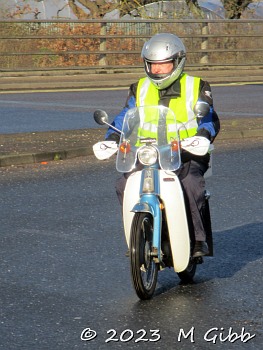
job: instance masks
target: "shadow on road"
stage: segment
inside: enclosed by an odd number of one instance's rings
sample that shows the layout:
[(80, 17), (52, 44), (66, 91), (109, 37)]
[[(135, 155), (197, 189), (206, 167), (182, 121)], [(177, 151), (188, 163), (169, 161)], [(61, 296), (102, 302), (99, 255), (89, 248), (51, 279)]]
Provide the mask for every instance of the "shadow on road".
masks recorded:
[(263, 222), (258, 222), (256, 223), (252, 223), (234, 228), (223, 232), (218, 232), (214, 234), (214, 255), (213, 264), (216, 268), (212, 271), (209, 270), (209, 279), (214, 278), (227, 278), (232, 276), (248, 264), (263, 257), (263, 242), (262, 238), (263, 228)]
[[(263, 242), (262, 238), (263, 226), (263, 222), (259, 222), (255, 223), (251, 223), (243, 226), (239, 226), (225, 231), (214, 233), (214, 258), (209, 257), (204, 259), (204, 264), (198, 266), (195, 280), (193, 284), (198, 285), (219, 278), (230, 278), (250, 263), (255, 261), (263, 257)], [(158, 286), (156, 290), (155, 296), (159, 295), (168, 291), (173, 288), (178, 287), (185, 289), (183, 285), (180, 285), (180, 281), (179, 279), (172, 269), (168, 270), (167, 269), (160, 273), (159, 272), (158, 282)]]

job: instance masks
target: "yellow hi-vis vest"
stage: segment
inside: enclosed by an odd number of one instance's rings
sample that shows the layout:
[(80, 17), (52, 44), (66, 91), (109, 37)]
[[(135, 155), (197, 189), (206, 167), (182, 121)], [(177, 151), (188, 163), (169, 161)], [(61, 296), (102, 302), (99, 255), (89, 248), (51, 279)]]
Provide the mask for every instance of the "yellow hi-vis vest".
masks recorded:
[[(179, 133), (180, 139), (185, 139), (183, 138), (194, 136), (197, 130), (197, 123), (196, 118), (193, 111), (193, 108), (196, 103), (198, 99), (200, 88), (200, 78), (190, 76), (186, 74), (183, 74), (180, 79), (181, 91), (181, 96), (170, 100), (169, 106), (175, 114), (177, 123), (177, 129)], [(159, 91), (151, 81), (148, 77), (139, 80), (138, 86), (136, 94), (136, 102), (137, 106), (153, 106), (159, 104)], [(153, 137), (154, 131), (157, 128), (153, 126), (152, 132), (149, 128), (140, 131), (141, 136), (148, 137)], [(167, 127), (168, 134), (167, 136), (169, 140), (173, 137), (169, 133), (169, 125)], [(156, 136), (156, 130), (155, 132), (155, 138)]]

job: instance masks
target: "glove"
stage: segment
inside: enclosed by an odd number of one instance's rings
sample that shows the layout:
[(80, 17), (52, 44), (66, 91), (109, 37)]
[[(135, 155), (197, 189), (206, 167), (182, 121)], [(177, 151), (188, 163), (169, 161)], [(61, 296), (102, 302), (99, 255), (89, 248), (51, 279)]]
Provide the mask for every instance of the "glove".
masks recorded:
[(106, 141), (98, 142), (93, 145), (93, 151), (96, 158), (100, 160), (104, 160), (109, 158), (118, 151), (118, 146), (116, 142), (114, 141), (108, 141), (104, 140)]

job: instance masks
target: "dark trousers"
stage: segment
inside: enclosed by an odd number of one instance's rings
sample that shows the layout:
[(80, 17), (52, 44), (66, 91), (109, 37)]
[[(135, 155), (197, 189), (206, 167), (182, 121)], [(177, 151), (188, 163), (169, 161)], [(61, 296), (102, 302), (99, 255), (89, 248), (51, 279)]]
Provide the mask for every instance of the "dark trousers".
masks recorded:
[[(192, 160), (182, 164), (184, 165), (176, 172), (181, 182), (184, 194), (187, 212), (189, 228), (191, 234), (195, 240), (202, 241), (206, 241), (206, 237), (205, 222), (204, 223), (205, 216), (204, 214), (206, 210), (205, 186), (204, 174), (208, 167), (206, 163), (197, 162), (197, 161)], [(116, 192), (121, 206), (123, 202), (124, 191), (127, 180), (131, 173), (127, 173), (118, 178), (116, 182)]]
[(207, 164), (192, 160), (184, 164), (183, 168), (179, 170), (178, 176), (181, 182), (184, 194), (187, 213), (188, 215), (188, 222), (190, 233), (196, 241), (206, 241), (205, 219), (205, 215), (207, 202), (205, 196), (205, 183), (204, 174), (208, 168)]

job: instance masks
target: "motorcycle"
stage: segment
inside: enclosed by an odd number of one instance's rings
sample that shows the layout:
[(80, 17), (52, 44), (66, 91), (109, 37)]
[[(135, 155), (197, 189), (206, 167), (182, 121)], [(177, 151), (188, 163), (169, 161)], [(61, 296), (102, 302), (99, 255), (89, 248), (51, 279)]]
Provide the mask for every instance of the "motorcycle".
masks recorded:
[[(196, 155), (205, 155), (211, 147), (209, 140), (203, 137), (195, 136), (180, 140), (178, 133), (179, 127), (176, 122), (176, 118), (172, 110), (163, 106), (145, 106), (129, 109), (125, 115), (122, 130), (118, 130), (108, 122), (108, 114), (102, 110), (96, 110), (93, 115), (97, 124), (110, 126), (121, 134), (119, 145), (112, 141), (104, 141), (96, 143), (93, 147), (94, 154), (100, 160), (109, 158), (117, 152), (116, 167), (118, 172), (129, 173), (124, 193), (123, 206), (123, 219), (125, 235), (129, 251), (131, 277), (135, 291), (140, 299), (144, 300), (152, 298), (156, 288), (158, 272), (165, 268), (173, 268), (183, 283), (191, 283), (195, 274), (197, 264), (204, 262), (202, 257), (193, 258), (191, 255), (194, 243), (194, 235), (189, 223), (187, 209), (182, 188), (177, 173), (181, 165), (181, 150), (183, 149)], [(207, 242), (211, 256), (212, 248), (212, 235), (208, 200), (209, 196), (207, 192), (206, 224)], [(207, 113), (209, 106), (204, 103), (197, 103), (195, 107), (195, 117), (201, 118)], [(145, 137), (143, 131), (149, 129), (149, 125), (153, 125), (155, 130), (155, 137)], [(210, 167), (206, 176), (212, 175)]]

